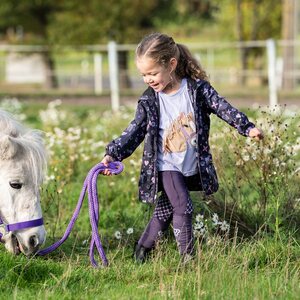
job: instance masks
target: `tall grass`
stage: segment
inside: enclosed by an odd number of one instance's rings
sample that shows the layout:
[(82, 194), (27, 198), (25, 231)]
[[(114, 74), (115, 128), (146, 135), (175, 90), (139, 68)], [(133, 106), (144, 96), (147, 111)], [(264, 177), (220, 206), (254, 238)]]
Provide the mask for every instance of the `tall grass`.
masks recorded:
[[(99, 232), (110, 263), (108, 268), (92, 269), (87, 256), (91, 231), (89, 223), (87, 203), (83, 206), (81, 214), (69, 239), (57, 250), (46, 257), (26, 258), (22, 256), (14, 257), (1, 249), (0, 256), (1, 261), (0, 282), (1, 296), (13, 299), (177, 299), (297, 299), (300, 291), (299, 282), (300, 269), (299, 258), (300, 251), (298, 230), (299, 226), (299, 123), (296, 112), (281, 108), (271, 112), (267, 107), (246, 112), (266, 132), (264, 142), (256, 143), (239, 136), (224, 123), (213, 117), (211, 137), (210, 141), (220, 181), (220, 191), (208, 199), (198, 192), (192, 193), (195, 212), (196, 258), (185, 265), (180, 259), (171, 230), (158, 244), (149, 261), (143, 265), (138, 265), (132, 261), (133, 246), (151, 215), (152, 208), (138, 202), (137, 195), (137, 185), (142, 147), (126, 160), (124, 172), (117, 176), (99, 178), (100, 217)], [(119, 134), (133, 116), (132, 108), (124, 108), (118, 113), (85, 107), (75, 109), (54, 101), (46, 108), (35, 110), (24, 105), (14, 106), (14, 115), (19, 115), (31, 126), (44, 130), (50, 155), (48, 177), (42, 188), (42, 208), (48, 234), (47, 245), (61, 237), (76, 205), (83, 181), (89, 169), (103, 158), (106, 143)]]

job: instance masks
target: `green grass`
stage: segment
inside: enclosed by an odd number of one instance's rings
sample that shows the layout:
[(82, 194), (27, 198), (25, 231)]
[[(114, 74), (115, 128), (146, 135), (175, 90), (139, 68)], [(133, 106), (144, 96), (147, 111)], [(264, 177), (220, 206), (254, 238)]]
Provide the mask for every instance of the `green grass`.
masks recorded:
[(282, 242), (266, 239), (259, 239), (245, 242), (235, 245), (230, 243), (226, 244), (217, 241), (211, 245), (204, 245), (194, 261), (187, 265), (180, 264), (178, 254), (168, 243), (156, 252), (152, 260), (143, 265), (136, 265), (131, 258), (131, 250), (129, 246), (119, 246), (114, 250), (107, 253), (110, 263), (109, 267), (95, 270), (90, 267), (84, 254), (79, 255), (76, 249), (66, 256), (59, 252), (49, 258), (34, 258), (29, 260), (23, 257), (14, 257), (1, 252), (2, 269), (1, 288), (3, 297), (19, 299), (34, 299), (38, 298), (47, 299), (110, 299), (255, 299), (297, 299), (300, 291), (299, 284), (300, 267), (298, 262), (299, 252), (299, 246), (292, 241)]
[[(249, 144), (245, 138), (238, 135), (222, 122), (212, 117), (211, 143), (220, 180), (220, 190), (209, 200), (198, 193), (192, 193), (196, 213), (204, 213), (208, 234), (205, 242), (198, 241), (196, 258), (187, 264), (181, 263), (171, 230), (157, 247), (149, 261), (141, 266), (132, 261), (133, 247), (150, 217), (152, 208), (140, 203), (137, 198), (137, 185), (142, 147), (138, 148), (132, 156), (124, 161), (125, 169), (120, 175), (106, 178), (100, 176), (98, 183), (100, 202), (100, 220), (99, 229), (103, 245), (110, 264), (108, 268), (95, 269), (91, 267), (88, 256), (89, 240), (91, 236), (87, 203), (86, 198), (80, 215), (68, 240), (56, 251), (44, 257), (27, 258), (22, 255), (15, 257), (5, 251), (2, 245), (0, 253), (0, 283), (1, 299), (194, 299), (299, 299), (300, 252), (298, 228), (300, 224), (299, 201), (299, 179), (294, 171), (299, 165), (299, 151), (292, 154), (292, 147), (287, 154), (283, 150), (289, 146), (297, 147), (298, 120), (288, 111), (278, 114), (251, 110), (246, 113), (265, 129), (266, 137), (264, 143)], [(49, 116), (50, 109), (44, 104), (24, 103), (19, 106), (8, 105), (15, 115), (26, 114), (25, 124), (46, 131), (46, 140), (51, 154), (48, 174), (54, 176), (43, 185), (41, 192), (43, 213), (48, 234), (47, 246), (62, 236), (76, 205), (84, 178), (91, 167), (102, 159), (106, 143), (119, 134), (135, 113), (131, 109), (122, 107), (120, 113), (113, 114), (104, 107), (92, 107), (65, 105), (58, 105), (51, 111), (56, 117), (55, 121), (41, 118), (40, 112), (46, 108)], [(221, 219), (230, 223), (232, 229), (228, 235), (220, 235), (211, 224), (211, 216), (216, 211)], [(234, 223), (237, 219), (247, 229), (255, 230), (255, 235), (242, 236), (242, 229), (235, 233)], [(119, 230), (123, 237), (119, 241), (114, 235)], [(286, 165), (276, 166), (276, 158)], [(127, 228), (133, 228), (133, 234), (126, 234)], [(257, 157), (248, 159), (249, 152)], [(271, 152), (264, 153), (268, 145)], [(83, 129), (79, 135), (76, 129)], [(258, 188), (260, 181), (265, 183)], [(53, 138), (56, 142), (51, 144)]]

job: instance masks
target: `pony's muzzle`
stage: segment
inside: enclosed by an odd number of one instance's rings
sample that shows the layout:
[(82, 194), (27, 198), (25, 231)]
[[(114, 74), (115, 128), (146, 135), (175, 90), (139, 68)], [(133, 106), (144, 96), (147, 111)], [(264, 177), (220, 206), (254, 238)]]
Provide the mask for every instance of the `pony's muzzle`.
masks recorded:
[(21, 252), (27, 256), (34, 254), (35, 254), (40, 247), (41, 245), (39, 241), (39, 237), (37, 235), (33, 235), (29, 237), (28, 242), (22, 243), (23, 242), (19, 242), (19, 245)]
[(29, 232), (24, 232), (17, 234), (16, 235), (18, 242), (20, 250), (24, 255), (29, 256), (35, 254), (45, 242), (45, 239), (46, 233), (44, 229), (44, 226), (39, 226), (42, 227), (37, 229), (39, 230), (30, 229)]
[(39, 240), (37, 236), (35, 235), (34, 235), (30, 237), (29, 240), (29, 244), (31, 248), (35, 248), (38, 247), (39, 243)]

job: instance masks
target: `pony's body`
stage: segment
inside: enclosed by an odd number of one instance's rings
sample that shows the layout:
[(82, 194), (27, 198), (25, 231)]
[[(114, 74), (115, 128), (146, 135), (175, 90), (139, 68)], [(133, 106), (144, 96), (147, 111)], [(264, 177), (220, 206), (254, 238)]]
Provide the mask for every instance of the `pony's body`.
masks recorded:
[[(40, 204), (39, 187), (42, 182), (46, 165), (46, 153), (42, 137), (39, 131), (27, 129), (6, 112), (0, 110), (0, 217), (5, 224), (12, 224), (42, 218), (42, 213)], [(27, 255), (36, 252), (39, 247), (44, 243), (46, 235), (44, 225), (28, 228), (5, 233), (0, 241), (4, 242), (7, 250), (18, 255), (20, 251)]]

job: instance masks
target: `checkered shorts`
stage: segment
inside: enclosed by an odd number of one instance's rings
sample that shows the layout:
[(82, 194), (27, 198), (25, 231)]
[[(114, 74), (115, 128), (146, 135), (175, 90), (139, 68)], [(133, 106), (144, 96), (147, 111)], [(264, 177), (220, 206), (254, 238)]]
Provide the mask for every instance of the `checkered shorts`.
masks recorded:
[[(173, 208), (166, 194), (163, 191), (159, 197), (154, 212), (154, 216), (161, 220), (165, 222), (169, 219), (173, 212)], [(193, 205), (191, 200), (189, 196), (187, 206), (185, 211), (184, 214), (191, 214), (193, 211)]]

